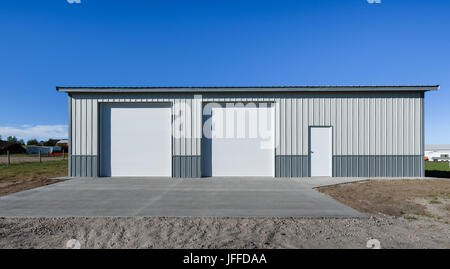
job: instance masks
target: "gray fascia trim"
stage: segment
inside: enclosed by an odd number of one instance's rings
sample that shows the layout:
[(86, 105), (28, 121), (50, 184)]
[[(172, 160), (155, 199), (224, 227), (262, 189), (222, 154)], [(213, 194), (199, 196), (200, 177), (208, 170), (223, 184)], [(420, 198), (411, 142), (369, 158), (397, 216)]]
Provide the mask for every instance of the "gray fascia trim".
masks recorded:
[(72, 176), (72, 163), (70, 157), (71, 159), (72, 151), (72, 97), (69, 92), (68, 97), (68, 160), (68, 176)]
[(417, 91), (422, 92), (439, 89), (440, 85), (424, 85), (404, 86), (398, 85), (400, 86), (266, 86), (254, 87), (246, 86), (240, 87), (236, 86), (230, 87), (69, 87), (57, 86), (56, 89), (59, 92), (100, 93), (123, 93), (132, 92), (155, 93), (196, 93), (219, 92), (335, 92), (358, 91), (368, 91), (372, 92), (383, 91)]

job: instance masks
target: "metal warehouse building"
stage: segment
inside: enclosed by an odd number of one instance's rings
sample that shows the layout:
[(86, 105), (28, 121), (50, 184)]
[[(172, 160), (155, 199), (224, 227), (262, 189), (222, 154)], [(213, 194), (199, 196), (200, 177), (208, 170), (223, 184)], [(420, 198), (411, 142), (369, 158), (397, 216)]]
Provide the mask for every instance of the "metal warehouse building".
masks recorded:
[[(237, 176), (299, 177), (322, 176), (345, 177), (424, 177), (424, 92), (431, 90), (437, 90), (440, 86), (290, 86), (286, 87), (57, 87), (57, 91), (68, 93), (69, 119), (69, 176), (81, 177), (114, 176), (156, 176), (179, 177)], [(264, 129), (265, 137), (248, 133), (258, 133), (258, 129)], [(209, 129), (214, 134), (207, 135)], [(227, 135), (218, 137), (218, 133)]]

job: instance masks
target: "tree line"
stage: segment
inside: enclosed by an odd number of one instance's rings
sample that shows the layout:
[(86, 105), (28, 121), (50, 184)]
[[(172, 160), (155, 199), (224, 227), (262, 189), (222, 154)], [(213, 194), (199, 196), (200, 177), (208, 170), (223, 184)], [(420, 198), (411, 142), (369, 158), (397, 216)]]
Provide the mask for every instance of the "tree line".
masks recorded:
[[(42, 141), (44, 140), (39, 141), (36, 139), (31, 139), (26, 142), (26, 145), (31, 146), (31, 145), (42, 146), (55, 146), (55, 145), (58, 140), (54, 139), (49, 139), (46, 141)], [(23, 139), (19, 139), (15, 136), (8, 136), (5, 141), (9, 143), (17, 143), (23, 145), (25, 145), (25, 143)], [(0, 141), (3, 141), (2, 138), (1, 134), (0, 137)]]

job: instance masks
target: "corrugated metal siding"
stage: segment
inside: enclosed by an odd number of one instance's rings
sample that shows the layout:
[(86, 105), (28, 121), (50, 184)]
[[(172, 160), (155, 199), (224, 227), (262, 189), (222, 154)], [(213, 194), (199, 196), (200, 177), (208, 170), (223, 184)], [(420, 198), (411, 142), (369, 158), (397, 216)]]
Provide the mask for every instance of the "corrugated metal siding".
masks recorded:
[(423, 106), (421, 93), (340, 93), (328, 94), (300, 94), (277, 99), (279, 103), (279, 112), (276, 117), (279, 121), (280, 142), (276, 155), (308, 155), (308, 126), (333, 126), (333, 155), (423, 155), (422, 145), (422, 135), (423, 121), (421, 117)]
[[(311, 93), (210, 93), (201, 95), (187, 94), (117, 93), (105, 94), (79, 94), (73, 93), (69, 96), (70, 138), (70, 151), (73, 156), (98, 156), (98, 107), (103, 102), (171, 102), (173, 106), (173, 121), (180, 120), (183, 124), (180, 130), (173, 130), (173, 156), (197, 157), (201, 156), (202, 112), (202, 103), (213, 102), (275, 102), (276, 120), (275, 138), (277, 146), (275, 155), (279, 157), (276, 175), (307, 176), (303, 157), (308, 155), (308, 126), (333, 126), (333, 156), (423, 156), (423, 92), (337, 92)], [(185, 171), (199, 171), (197, 161), (192, 162), (190, 158), (181, 158), (180, 163), (191, 165), (183, 170), (173, 169), (173, 176), (198, 174)], [(70, 167), (71, 175), (86, 174), (94, 174), (91, 172), (80, 172), (77, 161), (72, 161)], [(336, 175), (350, 176), (354, 174), (346, 165), (341, 171), (334, 170)], [(420, 164), (419, 175), (423, 176), (423, 161), (414, 161), (414, 169)], [(297, 167), (291, 163), (298, 163), (302, 167)], [(89, 169), (86, 164), (82, 169)]]
[(423, 177), (422, 167), (423, 159), (423, 155), (374, 155), (376, 156), (370, 155), (353, 155), (349, 156), (335, 155), (333, 158), (333, 176), (336, 177)]
[[(279, 146), (276, 151), (276, 156), (284, 156), (277, 161), (281, 163), (275, 169), (283, 169), (276, 172), (276, 176), (299, 176), (298, 170), (305, 171), (300, 167), (292, 167), (289, 156), (308, 156), (308, 126), (333, 126), (333, 176), (410, 176), (419, 177), (424, 175), (423, 152), (423, 93), (406, 93), (391, 92), (387, 93), (321, 93), (293, 94), (284, 98), (276, 98), (279, 105), (277, 116), (279, 130), (277, 130)], [(360, 162), (361, 166), (358, 173), (353, 172)], [(367, 162), (360, 161), (371, 155)]]
[(309, 173), (308, 156), (296, 156), (291, 155), (287, 156), (275, 156), (275, 177), (308, 177)]

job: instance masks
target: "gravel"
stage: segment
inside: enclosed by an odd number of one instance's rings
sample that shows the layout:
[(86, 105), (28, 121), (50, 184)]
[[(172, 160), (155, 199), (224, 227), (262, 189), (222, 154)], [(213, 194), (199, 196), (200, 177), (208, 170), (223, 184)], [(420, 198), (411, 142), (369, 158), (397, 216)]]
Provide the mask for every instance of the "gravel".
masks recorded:
[(367, 248), (366, 244), (369, 239), (379, 239), (382, 248), (450, 248), (450, 225), (424, 217), (411, 220), (379, 214), (375, 214), (367, 218), (348, 218), (340, 219), (330, 218), (318, 219), (296, 218), (186, 218), (164, 217), (88, 218), (0, 218), (0, 248), (65, 248), (67, 241), (73, 238), (79, 241), (82, 248), (251, 248)]

